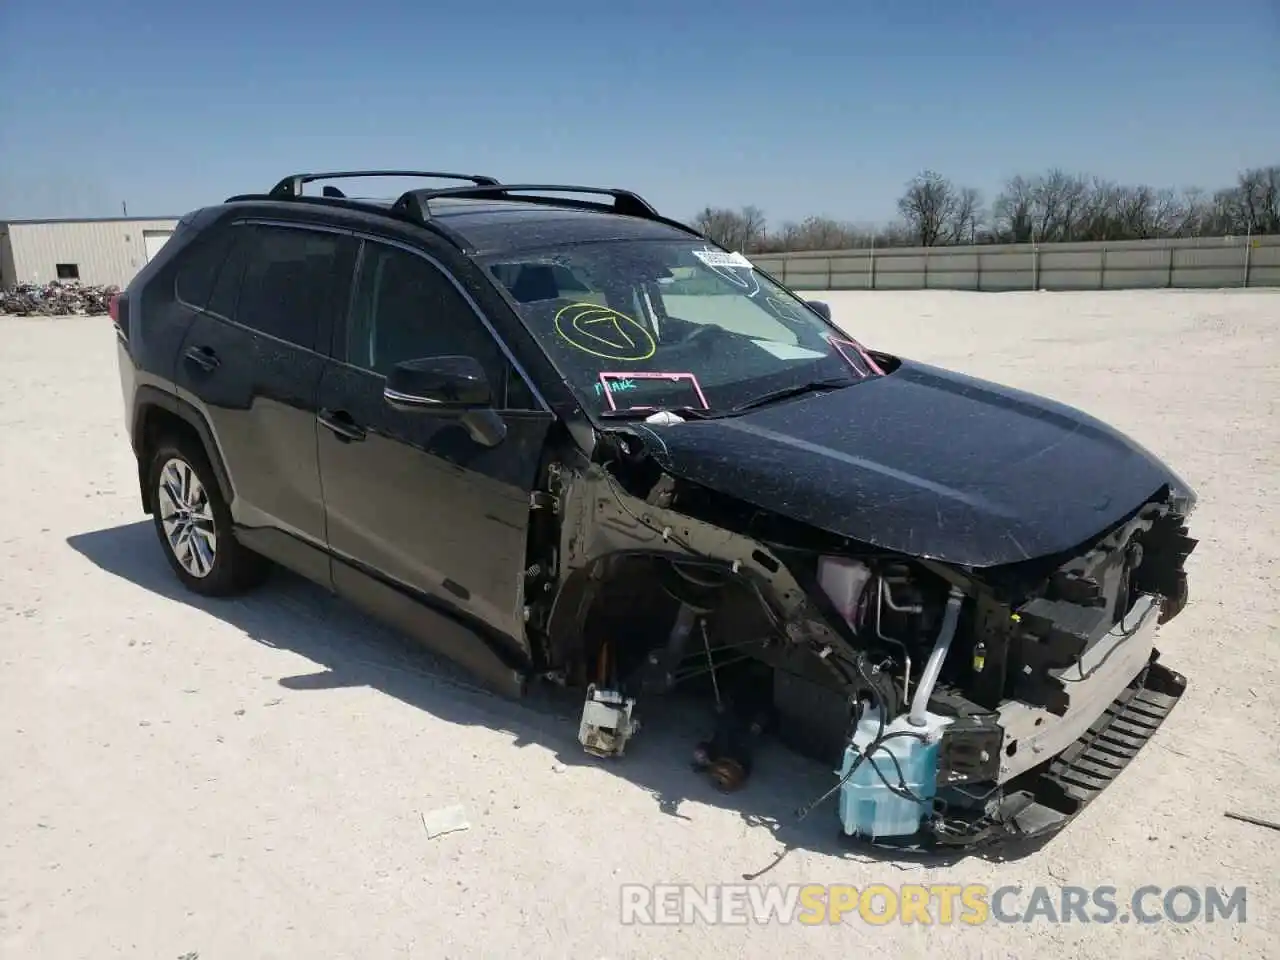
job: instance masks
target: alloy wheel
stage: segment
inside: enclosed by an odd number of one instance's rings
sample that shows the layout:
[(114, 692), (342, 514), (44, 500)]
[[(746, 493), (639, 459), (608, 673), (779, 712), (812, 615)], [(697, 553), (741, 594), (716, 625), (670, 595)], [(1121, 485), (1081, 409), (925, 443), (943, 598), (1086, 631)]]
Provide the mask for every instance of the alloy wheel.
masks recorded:
[(189, 463), (176, 457), (167, 461), (161, 471), (157, 492), (157, 506), (166, 537), (174, 556), (183, 569), (194, 578), (202, 579), (211, 573), (217, 554), (217, 539), (214, 518), (207, 491)]

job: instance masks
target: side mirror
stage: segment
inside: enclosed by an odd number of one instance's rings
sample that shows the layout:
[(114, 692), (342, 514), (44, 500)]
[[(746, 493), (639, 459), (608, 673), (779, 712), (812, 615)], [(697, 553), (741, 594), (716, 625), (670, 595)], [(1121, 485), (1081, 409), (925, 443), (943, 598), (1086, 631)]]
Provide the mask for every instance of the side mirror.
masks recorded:
[(462, 410), (489, 407), (492, 403), (491, 389), (484, 371), (478, 361), (471, 357), (459, 356), (446, 356), (408, 360), (395, 365), (388, 375), (383, 396), (392, 407), (405, 410)]
[(384, 400), (395, 409), (406, 411), (456, 415), (473, 440), (482, 446), (495, 447), (505, 439), (507, 426), (493, 408), (492, 391), (484, 369), (475, 358), (463, 356), (446, 356), (408, 360), (395, 365), (387, 376), (383, 392)]
[(808, 306), (825, 320), (831, 322), (831, 311), (829, 306), (826, 302), (814, 300), (806, 301)]

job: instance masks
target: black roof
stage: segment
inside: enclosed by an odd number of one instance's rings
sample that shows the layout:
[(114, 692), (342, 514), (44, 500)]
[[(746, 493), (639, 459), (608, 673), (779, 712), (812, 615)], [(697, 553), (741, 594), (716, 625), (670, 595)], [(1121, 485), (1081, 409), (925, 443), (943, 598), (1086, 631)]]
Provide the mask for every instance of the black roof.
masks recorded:
[[(267, 193), (229, 197), (227, 204), (288, 205), (296, 210), (303, 204), (312, 211), (325, 208), (347, 223), (386, 218), (399, 226), (426, 228), (475, 256), (573, 243), (611, 240), (701, 238), (697, 230), (662, 215), (638, 194), (622, 189), (558, 185), (509, 184), (483, 175), (404, 171), (357, 171), (325, 174), (295, 174), (285, 177)], [(303, 185), (318, 180), (371, 177), (416, 177), (469, 182), (467, 186), (406, 191), (394, 201), (348, 197), (334, 187), (326, 186), (321, 196), (303, 196)]]
[(476, 254), (485, 254), (580, 242), (631, 239), (688, 239), (689, 233), (664, 222), (595, 210), (566, 208), (515, 201), (500, 202), (457, 200), (433, 204), (433, 219), (462, 236)]

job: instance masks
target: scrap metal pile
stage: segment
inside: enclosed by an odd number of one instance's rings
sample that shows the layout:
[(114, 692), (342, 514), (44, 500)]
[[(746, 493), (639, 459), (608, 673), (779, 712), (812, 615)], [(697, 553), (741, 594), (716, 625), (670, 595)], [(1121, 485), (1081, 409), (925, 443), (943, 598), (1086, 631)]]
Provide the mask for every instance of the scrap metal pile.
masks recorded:
[(27, 316), (107, 315), (111, 297), (120, 292), (117, 286), (86, 285), (75, 282), (53, 281), (45, 284), (21, 283), (10, 289), (0, 291), (0, 315)]

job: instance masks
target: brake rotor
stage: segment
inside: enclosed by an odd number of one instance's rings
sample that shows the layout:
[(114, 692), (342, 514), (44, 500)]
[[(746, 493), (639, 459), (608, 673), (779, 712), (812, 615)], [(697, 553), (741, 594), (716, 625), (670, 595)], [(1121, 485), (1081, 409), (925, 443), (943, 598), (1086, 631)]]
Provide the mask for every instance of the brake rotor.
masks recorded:
[(713, 782), (722, 790), (728, 792), (737, 790), (743, 785), (747, 778), (747, 772), (741, 763), (730, 757), (722, 757), (711, 763), (708, 772)]

